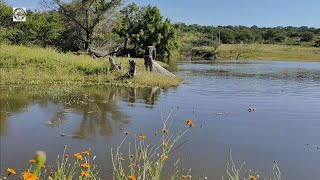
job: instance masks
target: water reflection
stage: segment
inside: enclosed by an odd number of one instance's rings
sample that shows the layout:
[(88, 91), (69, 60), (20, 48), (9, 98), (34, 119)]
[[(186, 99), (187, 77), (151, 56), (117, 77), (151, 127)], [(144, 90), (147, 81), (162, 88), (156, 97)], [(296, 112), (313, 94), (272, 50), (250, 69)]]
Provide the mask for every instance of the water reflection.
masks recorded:
[[(11, 114), (25, 113), (28, 108), (29, 107), (36, 104), (41, 108), (48, 109), (52, 111), (49, 106), (52, 102), (56, 107), (52, 116), (40, 117), (45, 120), (46, 125), (53, 128), (58, 127), (66, 121), (79, 121), (78, 126), (73, 132), (68, 132), (68, 134), (61, 134), (79, 138), (84, 138), (100, 136), (111, 136), (124, 125), (129, 123), (130, 118), (118, 105), (119, 101), (123, 102), (127, 102), (129, 106), (135, 106), (136, 101), (143, 102), (148, 108), (153, 108), (160, 96), (160, 88), (158, 87), (141, 89), (132, 88), (128, 89), (112, 87), (83, 87), (66, 95), (64, 94), (60, 97), (49, 95), (45, 93), (61, 87), (48, 87), (41, 90), (34, 87), (17, 87), (11, 88), (1, 89), (0, 102), (1, 106), (0, 133), (1, 136), (5, 136), (10, 129), (8, 120)], [(42, 121), (38, 123), (43, 123)]]

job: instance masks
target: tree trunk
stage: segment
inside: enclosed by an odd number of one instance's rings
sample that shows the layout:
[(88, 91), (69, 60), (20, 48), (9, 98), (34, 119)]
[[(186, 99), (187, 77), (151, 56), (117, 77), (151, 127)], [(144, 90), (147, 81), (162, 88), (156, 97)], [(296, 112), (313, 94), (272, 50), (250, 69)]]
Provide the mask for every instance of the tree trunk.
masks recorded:
[(91, 30), (86, 30), (86, 37), (85, 50), (88, 50), (90, 47), (91, 49), (91, 47), (93, 40), (93, 31)]
[(117, 70), (121, 70), (122, 68), (121, 64), (116, 62), (114, 58), (110, 57), (109, 56), (110, 70), (110, 71)]

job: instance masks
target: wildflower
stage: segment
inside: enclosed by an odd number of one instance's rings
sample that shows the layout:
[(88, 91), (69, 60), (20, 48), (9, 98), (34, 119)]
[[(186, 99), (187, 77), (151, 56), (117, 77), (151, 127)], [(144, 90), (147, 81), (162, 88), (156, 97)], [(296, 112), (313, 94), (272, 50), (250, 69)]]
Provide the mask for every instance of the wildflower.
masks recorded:
[(182, 175), (181, 178), (182, 179), (187, 179), (187, 176), (186, 175)]
[(90, 164), (88, 163), (84, 163), (80, 165), (82, 166), (80, 167), (86, 168), (90, 168)]
[(142, 134), (138, 137), (141, 139), (145, 139), (148, 138), (144, 135)]
[(15, 170), (11, 168), (7, 168), (7, 172), (10, 174), (16, 174)]
[(130, 158), (133, 158), (135, 156), (132, 154), (130, 154)]
[(121, 171), (120, 176), (122, 177), (126, 176), (125, 175), (124, 171)]
[(257, 180), (257, 178), (255, 176), (251, 175), (250, 177), (249, 175), (249, 180)]
[(163, 133), (168, 133), (168, 130), (165, 128), (162, 129)]
[(83, 160), (83, 158), (81, 154), (79, 153), (77, 153), (73, 155), (78, 159), (76, 160)]
[(131, 163), (129, 167), (134, 167), (136, 165), (133, 163)]
[(126, 136), (130, 134), (130, 132), (126, 131), (125, 130), (125, 134)]
[(168, 145), (168, 143), (164, 141), (163, 142), (163, 146), (167, 147)]
[(165, 160), (168, 159), (168, 155), (164, 155), (164, 157), (163, 157)]
[(127, 177), (129, 178), (127, 179), (132, 180), (136, 180), (136, 177), (133, 175)]
[(65, 154), (64, 157), (67, 158), (70, 156), (67, 154)]
[(37, 176), (29, 172), (26, 172), (26, 171), (22, 173), (24, 180), (37, 180), (38, 179)]
[(125, 160), (123, 156), (120, 156), (119, 159), (120, 161), (124, 161)]
[(43, 165), (42, 163), (41, 168), (45, 168), (46, 167), (44, 163)]
[(33, 159), (32, 159), (28, 161), (31, 163), (35, 163), (37, 161)]
[(186, 121), (186, 125), (189, 125), (190, 127), (194, 127), (194, 124), (192, 120), (191, 119), (187, 119)]
[(82, 171), (81, 173), (81, 177), (82, 176), (88, 177), (89, 176), (89, 172), (85, 171)]
[(84, 151), (83, 154), (85, 155), (89, 155), (91, 153), (88, 151)]

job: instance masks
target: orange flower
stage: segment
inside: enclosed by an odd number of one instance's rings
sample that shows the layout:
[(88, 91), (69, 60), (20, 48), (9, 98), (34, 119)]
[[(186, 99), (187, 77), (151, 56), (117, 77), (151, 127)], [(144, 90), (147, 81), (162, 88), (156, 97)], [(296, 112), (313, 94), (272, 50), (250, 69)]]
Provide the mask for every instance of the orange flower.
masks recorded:
[(125, 130), (125, 134), (126, 136), (130, 134), (130, 132), (126, 131)]
[(15, 170), (11, 168), (7, 168), (7, 172), (10, 174), (16, 174)]
[(37, 176), (29, 172), (25, 172), (27, 171), (23, 172), (22, 174), (24, 178), (24, 180), (37, 180), (38, 179)]
[(168, 143), (164, 141), (163, 142), (163, 146), (167, 147), (168, 145)]
[(123, 156), (120, 156), (119, 159), (120, 161), (124, 161), (125, 160)]
[(144, 139), (148, 138), (144, 135), (142, 133), (139, 137), (139, 138)]
[(67, 154), (65, 154), (64, 157), (67, 158), (70, 156)]
[(44, 163), (43, 165), (42, 163), (41, 168), (45, 168), (46, 167)]
[(83, 160), (83, 158), (81, 154), (79, 153), (77, 153), (73, 155), (78, 159), (76, 160)]
[(82, 171), (81, 173), (81, 177), (82, 176), (88, 177), (89, 176), (89, 172), (85, 171)]
[(89, 155), (91, 153), (88, 151), (84, 151), (83, 154), (85, 155)]
[(90, 168), (90, 164), (88, 163), (84, 163), (80, 165), (82, 166), (80, 167), (86, 168)]
[(133, 175), (127, 177), (129, 178), (127, 179), (132, 180), (136, 180), (136, 177)]
[(194, 127), (194, 124), (192, 120), (191, 119), (187, 119), (186, 121), (186, 125), (189, 125), (190, 127)]
[(35, 163), (37, 161), (33, 159), (32, 159), (28, 161), (31, 163)]
[(165, 128), (162, 129), (163, 133), (168, 133), (168, 130)]
[(258, 179), (254, 176), (252, 175), (248, 177), (250, 178), (248, 179), (252, 180), (256, 180)]
[(164, 155), (164, 157), (163, 157), (165, 160), (168, 159), (168, 155)]

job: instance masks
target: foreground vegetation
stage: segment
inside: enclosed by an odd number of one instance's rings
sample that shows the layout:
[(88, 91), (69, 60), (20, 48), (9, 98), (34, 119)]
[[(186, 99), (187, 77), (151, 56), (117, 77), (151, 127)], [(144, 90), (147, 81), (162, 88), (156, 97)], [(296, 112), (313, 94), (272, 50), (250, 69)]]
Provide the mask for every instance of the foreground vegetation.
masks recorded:
[[(109, 72), (109, 60), (106, 58), (102, 60), (93, 58), (87, 55), (81, 55), (77, 56), (71, 53), (62, 54), (52, 49), (46, 48), (47, 49), (42, 48), (6, 45), (1, 45), (0, 54), (0, 65), (1, 85), (16, 84), (49, 84), (60, 83), (72, 85), (111, 85), (131, 87), (145, 87), (152, 86), (169, 87), (179, 85), (182, 79), (179, 77), (172, 77), (154, 73), (145, 72), (142, 59), (136, 59), (137, 65), (137, 76), (131, 79), (122, 78), (128, 70), (128, 58), (121, 58), (117, 59), (122, 65), (124, 67), (122, 71)], [(159, 63), (163, 66), (167, 66), (163, 63)]]
[[(180, 170), (178, 163), (179, 159), (172, 165), (168, 167), (168, 160), (172, 158), (172, 153), (180, 148), (187, 141), (180, 142), (181, 138), (195, 128), (203, 127), (195, 121), (188, 119), (182, 124), (180, 124), (180, 130), (175, 131), (172, 125), (178, 109), (173, 109), (167, 117), (162, 117), (163, 127), (152, 135), (148, 135), (141, 133), (135, 135), (127, 131), (123, 133), (124, 138), (116, 148), (111, 150), (113, 169), (112, 177), (116, 180), (135, 180), (139, 179), (148, 180), (154, 180), (169, 179), (173, 180), (200, 179), (209, 179), (204, 175), (199, 176), (191, 175), (191, 170), (188, 171)], [(58, 156), (57, 164), (55, 165), (46, 167), (46, 154), (42, 151), (38, 151), (34, 159), (29, 160), (30, 166), (26, 171), (18, 172), (11, 168), (7, 168), (6, 172), (0, 173), (0, 180), (9, 179), (14, 179), (35, 180), (40, 179), (57, 180), (64, 179), (68, 180), (75, 179), (87, 179), (94, 180), (100, 178), (104, 171), (97, 166), (95, 162), (96, 156), (93, 156), (90, 151), (86, 150), (82, 152), (77, 152), (70, 154), (67, 151), (67, 146), (65, 146), (62, 156)], [(244, 163), (239, 167), (235, 166), (230, 149), (230, 163), (227, 164), (226, 175), (227, 179), (232, 180), (257, 180), (260, 176), (250, 171), (248, 175), (241, 172), (244, 167)], [(279, 168), (274, 161), (273, 170), (273, 174), (268, 179), (277, 180), (281, 180), (282, 176)]]

